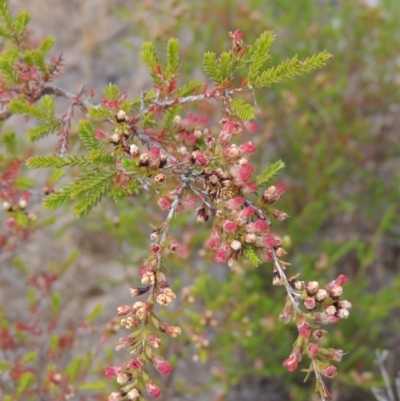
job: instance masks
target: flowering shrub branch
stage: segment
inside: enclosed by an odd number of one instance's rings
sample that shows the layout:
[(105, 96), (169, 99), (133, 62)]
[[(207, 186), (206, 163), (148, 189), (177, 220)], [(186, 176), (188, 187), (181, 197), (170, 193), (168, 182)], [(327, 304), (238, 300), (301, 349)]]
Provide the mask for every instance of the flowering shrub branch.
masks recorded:
[[(167, 307), (175, 297), (163, 269), (170, 254), (179, 253), (181, 244), (172, 234), (171, 223), (179, 213), (195, 211), (197, 223), (213, 222), (207, 245), (216, 263), (224, 263), (231, 267), (246, 259), (254, 266), (269, 262), (273, 263), (273, 284), (284, 286), (289, 297), (279, 319), (286, 323), (295, 320), (299, 334), (289, 358), (282, 363), (290, 371), (294, 371), (304, 355), (310, 359), (307, 375), (313, 372), (316, 378), (316, 390), (324, 400), (331, 397), (322, 377), (333, 377), (337, 371), (330, 361), (340, 361), (343, 351), (321, 347), (317, 343), (326, 333), (320, 326), (347, 318), (351, 303), (340, 299), (347, 279), (343, 274), (323, 287), (314, 281), (307, 283), (286, 276), (282, 240), (271, 230), (271, 219), (284, 220), (289, 216), (274, 205), (287, 190), (283, 183), (265, 186), (285, 165), (280, 161), (269, 166), (253, 180), (255, 169), (250, 160), (257, 149), (253, 141), (241, 142), (240, 138), (246, 131), (254, 135), (257, 130), (255, 103), (255, 91), (323, 66), (331, 56), (325, 51), (301, 61), (296, 56), (273, 67), (269, 51), (274, 39), (273, 32), (264, 32), (253, 45), (244, 45), (241, 31), (230, 32), (232, 47), (218, 58), (213, 52), (205, 52), (203, 65), (205, 72), (214, 84), (212, 88), (198, 81), (192, 81), (183, 86), (178, 86), (179, 64), (179, 41), (171, 38), (167, 46), (167, 64), (162, 67), (152, 43), (144, 43), (140, 57), (148, 65), (154, 86), (138, 98), (129, 98), (117, 85), (111, 84), (105, 88), (101, 105), (92, 105), (83, 89), (75, 95), (47, 83), (58, 74), (62, 61), (61, 57), (45, 63), (44, 58), (51, 46), (49, 41), (28, 52), (21, 44), (26, 37), (26, 24), (13, 37), (14, 25), (6, 23), (5, 28), (19, 54), (17, 58), (9, 55), (2, 82), (3, 119), (15, 113), (38, 120), (39, 124), (26, 133), (31, 140), (37, 140), (54, 132), (61, 135), (57, 155), (29, 157), (27, 163), (30, 168), (49, 168), (80, 167), (81, 175), (61, 190), (50, 188), (43, 205), (50, 210), (72, 200), (76, 216), (84, 216), (108, 194), (117, 202), (139, 193), (141, 189), (151, 192), (161, 210), (167, 214), (163, 222), (152, 229), (148, 255), (139, 270), (142, 286), (130, 290), (131, 297), (148, 296), (129, 305), (119, 306), (117, 313), (122, 318), (121, 325), (130, 332), (121, 338), (116, 350), (125, 349), (131, 353), (128, 361), (121, 365), (106, 367), (106, 377), (116, 377), (121, 389), (110, 395), (109, 400), (142, 399), (144, 390), (156, 398), (162, 393), (147, 369), (151, 364), (164, 376), (171, 374), (172, 366), (157, 352), (161, 343), (160, 332), (176, 338), (182, 329), (160, 319), (156, 313), (156, 304)], [(182, 117), (189, 106), (212, 101), (220, 103), (223, 116), (218, 129), (209, 124), (206, 118), (192, 114)], [(87, 115), (78, 123), (77, 132), (86, 150), (83, 154), (68, 155), (68, 141), (73, 113), (76, 106)], [(52, 96), (68, 97), (72, 104), (62, 117), (57, 117)], [(3, 5), (3, 20), (12, 20)], [(97, 121), (109, 126), (105, 131), (97, 127)], [(252, 101), (248, 102), (246, 93), (250, 93)]]

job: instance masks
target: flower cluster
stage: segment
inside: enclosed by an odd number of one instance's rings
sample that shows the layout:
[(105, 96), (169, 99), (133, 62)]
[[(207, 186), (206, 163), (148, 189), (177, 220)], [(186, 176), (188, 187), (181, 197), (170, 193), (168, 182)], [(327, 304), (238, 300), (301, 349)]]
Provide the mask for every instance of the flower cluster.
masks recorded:
[[(281, 275), (279, 261), (275, 260), (278, 268), (275, 274), (274, 280), (276, 285), (285, 285), (289, 295), (288, 300), (280, 315), (280, 319), (286, 323), (294, 319), (297, 325), (299, 334), (292, 351), (288, 358), (283, 362), (283, 366), (289, 371), (294, 371), (304, 355), (311, 359), (312, 367), (317, 378), (317, 390), (323, 399), (331, 397), (329, 391), (323, 381), (322, 376), (333, 378), (336, 374), (336, 368), (330, 361), (339, 362), (344, 354), (343, 350), (331, 348), (324, 348), (318, 344), (328, 331), (321, 329), (321, 325), (336, 323), (341, 319), (347, 318), (352, 305), (349, 301), (340, 299), (343, 292), (343, 287), (348, 281), (347, 276), (342, 274), (324, 286), (320, 286), (318, 282), (314, 281), (306, 283), (296, 279), (284, 280)], [(299, 308), (302, 303), (303, 309)]]
[[(171, 88), (176, 88), (176, 77), (163, 73), (161, 67), (152, 65), (152, 74), (155, 84), (156, 97), (151, 100), (147, 109), (143, 106), (139, 113), (131, 118), (122, 108), (124, 97), (103, 100), (102, 106), (114, 116), (116, 127), (110, 133), (98, 132), (96, 138), (106, 140), (112, 147), (111, 153), (119, 156), (116, 166), (119, 175), (118, 184), (123, 187), (133, 180), (138, 180), (144, 189), (153, 190), (158, 206), (167, 214), (163, 223), (153, 229), (149, 255), (138, 271), (143, 287), (131, 289), (130, 294), (134, 297), (147, 294), (147, 298), (118, 308), (118, 315), (122, 317), (121, 324), (132, 333), (121, 339), (117, 349), (126, 348), (132, 356), (127, 364), (106, 368), (107, 377), (116, 376), (121, 389), (110, 396), (109, 401), (140, 398), (144, 389), (154, 397), (159, 397), (160, 391), (146, 369), (149, 363), (162, 375), (170, 375), (172, 366), (154, 351), (162, 344), (157, 331), (175, 337), (181, 333), (181, 329), (160, 320), (154, 312), (156, 304), (167, 307), (175, 297), (161, 268), (164, 264), (165, 256), (180, 251), (179, 243), (170, 235), (170, 225), (175, 214), (197, 209), (196, 223), (212, 222), (211, 234), (206, 245), (213, 253), (214, 262), (226, 264), (232, 268), (239, 260), (248, 259), (253, 266), (265, 262), (273, 262), (272, 276), (274, 285), (285, 285), (288, 296), (286, 305), (280, 316), (283, 321), (288, 322), (294, 319), (299, 327), (299, 337), (290, 356), (283, 365), (293, 372), (304, 354), (310, 357), (321, 395), (326, 398), (329, 393), (320, 376), (334, 377), (336, 369), (325, 360), (340, 360), (342, 351), (320, 348), (314, 340), (323, 337), (324, 331), (318, 327), (326, 323), (335, 323), (341, 318), (347, 317), (351, 304), (340, 299), (346, 279), (342, 276), (322, 288), (315, 282), (305, 283), (298, 280), (288, 280), (284, 271), (285, 264), (281, 259), (286, 253), (282, 246), (282, 240), (271, 230), (271, 219), (284, 220), (289, 215), (273, 206), (287, 190), (283, 183), (265, 185), (284, 165), (277, 163), (254, 179), (255, 168), (250, 159), (257, 149), (254, 141), (240, 141), (245, 134), (255, 134), (259, 125), (246, 116), (245, 108), (239, 113), (235, 111), (240, 104), (233, 102), (231, 95), (248, 87), (245, 81), (237, 89), (232, 82), (216, 87), (209, 92), (204, 87), (203, 94), (170, 99)], [(179, 115), (168, 116), (168, 126), (158, 129), (153, 125), (139, 124), (145, 114), (152, 112), (162, 115), (168, 108), (182, 104), (211, 99), (222, 102), (224, 115), (217, 131), (207, 127), (207, 119), (190, 114), (186, 119)], [(241, 31), (229, 34), (232, 39), (232, 58), (238, 62), (246, 54)], [(191, 334), (196, 347), (208, 346), (201, 334)], [(301, 301), (305, 311), (298, 306)]]

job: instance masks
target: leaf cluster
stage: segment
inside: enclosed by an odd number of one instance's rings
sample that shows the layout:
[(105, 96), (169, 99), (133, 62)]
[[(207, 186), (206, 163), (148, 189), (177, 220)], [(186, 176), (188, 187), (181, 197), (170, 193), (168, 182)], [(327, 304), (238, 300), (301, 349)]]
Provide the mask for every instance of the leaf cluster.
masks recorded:
[(10, 101), (9, 106), (10, 111), (15, 114), (20, 114), (27, 118), (33, 118), (39, 121), (39, 125), (35, 127), (28, 129), (27, 134), (28, 138), (33, 142), (61, 129), (63, 125), (61, 120), (55, 116), (55, 108), (54, 99), (49, 95), (44, 95), (37, 104), (32, 104), (22, 97)]
[(95, 206), (100, 202), (103, 197), (110, 193), (117, 200), (121, 198), (123, 193), (124, 197), (138, 191), (136, 184), (133, 179), (127, 187), (114, 187), (115, 165), (117, 161), (117, 157), (105, 151), (103, 143), (95, 138), (95, 129), (92, 123), (87, 120), (80, 120), (77, 130), (81, 140), (88, 152), (87, 156), (79, 155), (74, 155), (63, 157), (55, 155), (43, 156), (33, 156), (27, 160), (27, 165), (32, 168), (55, 168), (60, 169), (66, 167), (78, 167), (87, 171), (74, 181), (76, 182), (64, 186), (61, 192), (54, 193), (47, 196), (44, 202), (45, 208), (52, 210), (56, 209), (68, 201), (74, 201), (75, 203), (73, 210), (76, 215), (80, 217), (85, 215)]

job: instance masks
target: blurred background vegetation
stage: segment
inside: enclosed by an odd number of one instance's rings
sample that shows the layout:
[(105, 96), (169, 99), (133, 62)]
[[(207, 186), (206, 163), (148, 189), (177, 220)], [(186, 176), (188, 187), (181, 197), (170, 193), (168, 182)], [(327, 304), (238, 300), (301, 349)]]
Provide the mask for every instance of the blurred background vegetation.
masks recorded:
[[(275, 64), (296, 54), (303, 58), (325, 49), (334, 56), (327, 66), (316, 72), (257, 94), (259, 132), (252, 139), (259, 146), (258, 169), (281, 158), (288, 166), (279, 178), (289, 187), (279, 206), (292, 217), (282, 223), (275, 223), (275, 230), (284, 237), (293, 274), (300, 272), (303, 279), (313, 279), (323, 283), (344, 272), (351, 279), (345, 290), (347, 299), (353, 303), (350, 318), (333, 327), (328, 343), (347, 352), (331, 385), (334, 400), (373, 400), (370, 387), (382, 385), (374, 363), (375, 349), (389, 349), (389, 370), (393, 378), (400, 367), (400, 264), (399, 187), (400, 147), (400, 2), (396, 0), (241, 0), (221, 0), (216, 2), (169, 0), (123, 1), (93, 7), (96, 22), (104, 28), (109, 26), (102, 19), (109, 18), (117, 28), (105, 39), (85, 27), (80, 60), (75, 61), (78, 69), (68, 70), (68, 47), (79, 42), (60, 40), (67, 50), (65, 84), (72, 83), (71, 75), (88, 81), (88, 87), (100, 88), (109, 81), (114, 81), (129, 92), (143, 89), (150, 81), (143, 73), (137, 56), (143, 41), (154, 41), (163, 55), (168, 37), (178, 37), (181, 42), (181, 82), (202, 77), (202, 55), (207, 49), (219, 53), (231, 44), (227, 32), (242, 29), (245, 42), (250, 43), (265, 30), (272, 30), (278, 35), (272, 50)], [(173, 344), (169, 354), (179, 356), (177, 372), (169, 383), (166, 399), (265, 400), (310, 400), (314, 381), (303, 382), (304, 372), (288, 373), (282, 366), (296, 334), (296, 327), (285, 327), (277, 318), (284, 303), (284, 293), (271, 285), (271, 266), (261, 266), (256, 270), (244, 265), (232, 270), (214, 266), (210, 255), (201, 251), (209, 228), (194, 229), (192, 218), (182, 216), (181, 237), (188, 245), (188, 256), (170, 262), (170, 274), (175, 276), (174, 290), (186, 285), (176, 309), (170, 317), (183, 325), (187, 334), (179, 345)], [(133, 200), (124, 205), (104, 204), (75, 228), (76, 247), (84, 252), (98, 254), (103, 247), (102, 259), (112, 259), (124, 268), (118, 277), (100, 275), (91, 281), (94, 302), (102, 302), (98, 295), (112, 292), (113, 298), (106, 304), (114, 308), (124, 302), (117, 298), (137, 279), (137, 268), (146, 253), (149, 229), (146, 212), (161, 220), (162, 215)], [(220, 117), (217, 104), (197, 111), (217, 123)], [(44, 33), (57, 36), (68, 30), (68, 23), (62, 29)], [(72, 1), (62, 7), (83, 7)], [(102, 242), (92, 245), (97, 232)], [(19, 4), (30, 9), (31, 5), (23, 1)], [(203, 334), (210, 344), (199, 341)], [(103, 243), (109, 246), (105, 253)]]

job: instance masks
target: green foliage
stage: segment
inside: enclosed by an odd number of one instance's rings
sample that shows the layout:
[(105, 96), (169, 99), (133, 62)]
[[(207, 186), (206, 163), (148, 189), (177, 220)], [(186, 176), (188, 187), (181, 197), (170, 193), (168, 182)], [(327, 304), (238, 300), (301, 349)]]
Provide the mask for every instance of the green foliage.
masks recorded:
[(280, 160), (278, 160), (278, 161), (271, 165), (266, 168), (256, 179), (256, 185), (260, 185), (267, 182), (273, 178), (278, 172), (284, 168), (285, 168), (285, 164)]
[(60, 168), (68, 166), (72, 167), (81, 166), (88, 166), (89, 162), (82, 156), (74, 156), (76, 155), (65, 157), (58, 156), (52, 155), (47, 156), (33, 156), (28, 159), (26, 163), (28, 167), (35, 168), (33, 169), (40, 168)]
[(61, 191), (59, 192), (48, 195), (44, 200), (44, 206), (45, 208), (50, 210), (54, 210), (58, 208), (70, 200), (73, 184), (68, 184), (70, 185), (64, 185)]
[(223, 51), (219, 59), (219, 76), (220, 82), (217, 83), (222, 84), (225, 82), (229, 82), (231, 77), (231, 74), (235, 65), (231, 52)]
[(269, 52), (273, 42), (275, 40), (275, 36), (272, 31), (264, 31), (261, 35), (256, 41), (250, 48), (247, 55), (245, 60), (249, 59), (250, 65), (248, 71), (247, 81), (251, 84), (253, 84), (261, 73), (262, 73), (269, 67), (272, 58)]
[(33, 118), (39, 121), (40, 125), (30, 129), (27, 132), (27, 136), (31, 141), (35, 141), (44, 137), (62, 128), (62, 123), (55, 115), (55, 107), (53, 98), (49, 95), (44, 95), (36, 106), (22, 98), (10, 100), (9, 107), (11, 113), (20, 114), (28, 118)]
[(250, 262), (253, 267), (257, 267), (262, 263), (261, 261), (255, 252), (254, 249), (248, 246), (245, 246), (243, 250), (244, 254), (244, 257)]
[(252, 87), (256, 89), (267, 87), (273, 84), (292, 79), (296, 76), (309, 72), (314, 69), (323, 67), (322, 66), (333, 56), (325, 51), (323, 51), (308, 58), (303, 61), (299, 61), (298, 56), (296, 56), (281, 63), (277, 67), (272, 67), (261, 73), (258, 77), (254, 77)]
[(114, 116), (112, 112), (112, 111), (102, 107), (90, 107), (87, 113), (88, 118), (93, 119), (99, 119), (103, 120), (109, 118), (113, 118)]
[(241, 98), (234, 98), (231, 102), (230, 107), (234, 115), (238, 117), (241, 120), (245, 122), (251, 120), (255, 118), (255, 112), (254, 107), (245, 102), (245, 100)]
[(115, 173), (99, 172), (95, 174), (88, 174), (73, 185), (70, 193), (71, 199), (75, 200), (76, 203), (73, 209), (74, 213), (79, 217), (86, 215), (91, 209), (99, 203), (103, 196), (105, 196), (111, 189), (113, 185), (112, 177)]
[(1, 145), (5, 146), (7, 153), (8, 153), (13, 156), (17, 156), (17, 141), (16, 136), (14, 132), (5, 132), (0, 138), (0, 145)]
[(215, 53), (209, 51), (205, 53), (204, 54), (203, 63), (203, 67), (205, 72), (209, 77), (210, 79), (216, 83), (220, 83), (221, 79), (221, 75), (220, 75), (217, 57)]
[(24, 35), (30, 21), (30, 17), (28, 13), (24, 10), (14, 18), (13, 29), (16, 35), (21, 37)]
[(159, 62), (159, 61), (154, 44), (150, 42), (147, 42), (142, 45), (142, 50), (140, 54), (140, 58), (149, 68), (150, 73), (156, 85), (162, 85), (162, 79), (159, 73), (161, 68)]
[(55, 292), (54, 292), (51, 297), (51, 313), (53, 317), (55, 317), (59, 314), (61, 305), (61, 296), (59, 293)]
[(72, 383), (73, 382), (75, 381), (81, 369), (83, 362), (83, 358), (79, 356), (75, 356), (65, 369), (64, 373)]
[(178, 75), (179, 67), (179, 41), (176, 39), (172, 38), (168, 40), (167, 51), (167, 67), (165, 71), (167, 79), (168, 78), (175, 77)]
[(18, 395), (22, 395), (27, 389), (33, 385), (35, 380), (34, 375), (30, 372), (23, 372), (21, 376), (18, 381), (17, 392)]
[(118, 100), (120, 95), (120, 91), (119, 87), (115, 84), (111, 83), (104, 87), (103, 93), (104, 97), (108, 100)]
[(24, 364), (29, 363), (33, 361), (37, 360), (38, 356), (36, 351), (29, 351), (21, 358), (21, 362)]
[(192, 80), (187, 83), (179, 88), (177, 92), (177, 96), (183, 97), (187, 96), (192, 95), (201, 88), (203, 87), (203, 85), (201, 81), (196, 80)]
[[(95, 149), (102, 149), (102, 142), (98, 140), (94, 137), (95, 129), (93, 125), (90, 121), (86, 120), (81, 120), (78, 125), (78, 129), (77, 130), (80, 137), (85, 146), (88, 151)], [(105, 90), (105, 96), (107, 97), (110, 93), (111, 91), (106, 91)], [(107, 87), (110, 88), (111, 84)], [(106, 96), (106, 92), (109, 94), (107, 95)]]
[(17, 44), (21, 41), (25, 33), (30, 20), (30, 16), (26, 11), (22, 11), (13, 18), (12, 14), (10, 11), (8, 1), (2, 0), (0, 3), (0, 21), (4, 23), (4, 25), (0, 25), (0, 36), (6, 39), (9, 39), (13, 41)]
[(14, 65), (18, 59), (20, 55), (18, 49), (7, 51), (1, 53), (0, 62), (0, 71), (5, 81), (9, 84), (15, 84), (19, 82), (19, 77), (15, 70)]

